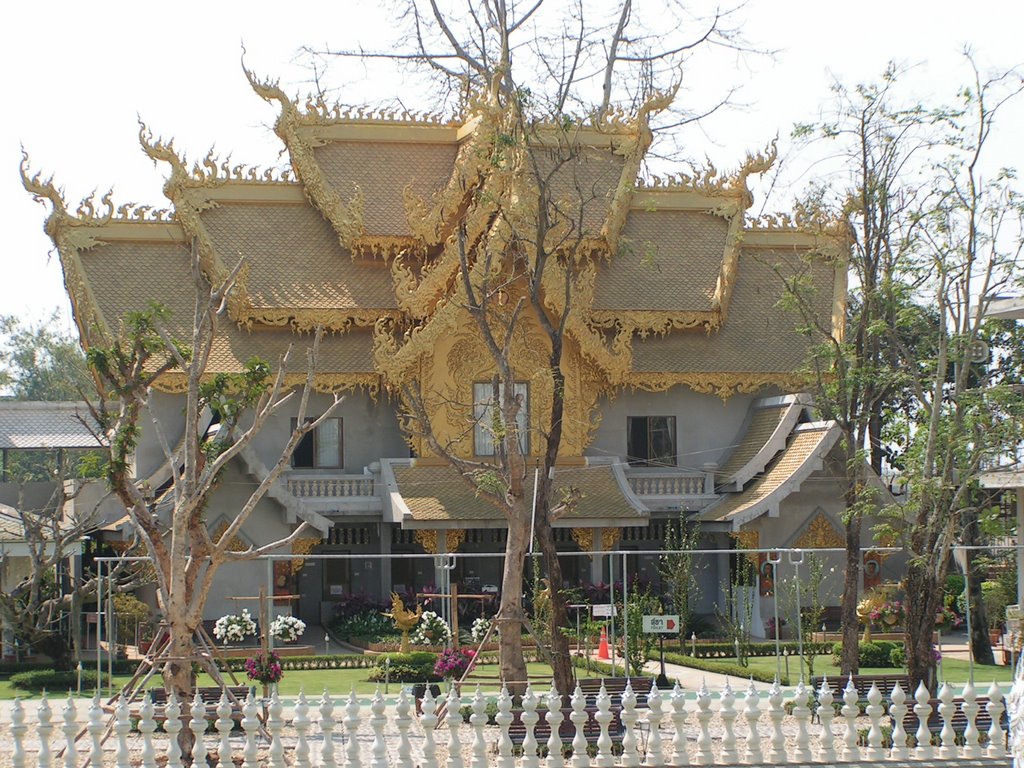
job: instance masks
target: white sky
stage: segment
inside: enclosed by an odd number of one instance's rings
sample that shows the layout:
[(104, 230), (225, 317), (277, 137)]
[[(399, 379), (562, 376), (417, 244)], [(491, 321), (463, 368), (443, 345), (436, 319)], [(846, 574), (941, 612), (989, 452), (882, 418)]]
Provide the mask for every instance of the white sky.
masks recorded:
[[(158, 5), (119, 2), (84, 3), (55, 0), (49, 3), (8, 3), (0, 19), (0, 71), (4, 72), (5, 119), (0, 120), (0, 193), (4, 244), (0, 313), (40, 319), (59, 307), (69, 315), (59, 264), (42, 229), (46, 211), (23, 191), (18, 170), (22, 144), (29, 152), (33, 170), (55, 175), (71, 207), (95, 188), (114, 188), (115, 205), (129, 201), (167, 207), (161, 188), (165, 168), (155, 168), (138, 147), (138, 114), (158, 135), (174, 136), (176, 148), (195, 160), (215, 145), (219, 154), (250, 165), (277, 165), (281, 145), (270, 129), (277, 111), (251, 92), (239, 65), (241, 43), (247, 47), (246, 64), (261, 77), (279, 78), (288, 93), (308, 91), (300, 46), (373, 44), (375, 32), (389, 22), (372, 4), (338, 0), (333, 3), (184, 0)], [(757, 47), (779, 50), (776, 60), (757, 59), (740, 68), (731, 56), (722, 57), (717, 66), (689, 70), (686, 82), (709, 101), (730, 83), (741, 83), (747, 108), (714, 116), (686, 139), (694, 158), (710, 157), (720, 169), (735, 168), (747, 150), (760, 148), (776, 134), (786, 137), (794, 122), (812, 120), (827, 99), (834, 74), (851, 84), (876, 77), (890, 59), (916, 65), (909, 80), (917, 97), (950, 97), (969, 75), (959, 52), (969, 43), (983, 67), (1011, 67), (1024, 61), (1019, 35), (1024, 27), (1024, 3), (1007, 0), (862, 0), (852, 3), (829, 0), (751, 0), (741, 15), (745, 37)], [(1024, 169), (1024, 106), (1018, 104), (999, 123), (992, 153), (999, 164)], [(401, 89), (401, 84), (367, 83), (369, 97)], [(349, 64), (348, 80), (361, 76), (356, 64)]]

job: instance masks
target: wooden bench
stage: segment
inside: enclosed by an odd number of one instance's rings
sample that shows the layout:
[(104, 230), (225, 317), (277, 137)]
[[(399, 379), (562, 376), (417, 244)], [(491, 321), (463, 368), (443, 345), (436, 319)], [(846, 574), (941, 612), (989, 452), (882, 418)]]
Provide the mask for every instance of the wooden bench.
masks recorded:
[[(964, 703), (963, 698), (957, 697), (952, 702), (955, 708), (951, 721), (951, 725), (958, 740), (962, 739), (968, 723), (967, 717), (962, 708)], [(931, 711), (926, 724), (927, 729), (933, 736), (940, 734), (944, 726), (943, 718), (938, 710), (941, 700), (937, 699), (930, 699), (929, 704)], [(978, 697), (976, 701), (979, 709), (974, 721), (976, 729), (981, 733), (987, 733), (992, 724), (991, 717), (986, 710), (989, 699), (985, 697)], [(915, 735), (919, 726), (919, 720), (912, 707), (916, 701), (908, 698), (908, 711), (903, 720), (903, 726), (909, 737)], [(1009, 724), (1007, 713), (1004, 707), (1000, 720), (1000, 726), (1004, 733), (1008, 733)]]
[[(588, 678), (578, 680), (579, 686), (586, 699), (585, 711), (587, 719), (582, 726), (583, 734), (589, 744), (596, 744), (601, 732), (600, 725), (596, 718), (598, 711), (596, 700), (603, 684), (610, 699), (610, 711), (612, 718), (609, 724), (609, 734), (613, 742), (620, 742), (624, 733), (620, 716), (622, 707), (621, 700), (628, 680), (637, 699), (637, 708), (646, 708), (648, 696), (653, 684), (652, 678), (637, 677), (633, 678)], [(571, 720), (572, 708), (563, 706), (557, 733), (564, 746), (570, 745), (575, 735), (577, 725)], [(526, 725), (521, 721), (522, 710), (515, 710), (509, 729), (509, 736), (514, 746), (521, 746), (526, 736)], [(534, 736), (542, 747), (551, 735), (551, 725), (548, 721), (548, 710), (538, 710), (539, 719), (534, 728)]]
[[(212, 719), (217, 717), (216, 711), (221, 699), (223, 689), (217, 685), (196, 688), (205, 706), (207, 719)], [(159, 722), (166, 719), (165, 711), (168, 699), (168, 694), (166, 688), (151, 688), (144, 693), (154, 705), (154, 719)], [(247, 685), (227, 686), (227, 690), (238, 700), (239, 704), (243, 703), (254, 688)], [(236, 720), (241, 720), (241, 707), (233, 702), (229, 695), (229, 702), (232, 708), (231, 719)], [(141, 702), (136, 701), (131, 704), (132, 717), (138, 717)], [(185, 703), (179, 702), (184, 710)]]
[[(872, 685), (876, 685), (884, 700), (888, 702), (897, 683), (901, 686), (908, 699), (912, 699), (913, 692), (909, 690), (909, 679), (906, 674), (894, 673), (890, 674), (852, 675), (852, 681), (858, 695), (858, 701), (862, 703), (867, 701), (867, 697)], [(833, 693), (834, 701), (843, 704), (843, 695), (851, 677), (847, 676), (828, 678), (829, 687)], [(821, 677), (812, 677), (810, 683), (816, 697), (825, 678)]]

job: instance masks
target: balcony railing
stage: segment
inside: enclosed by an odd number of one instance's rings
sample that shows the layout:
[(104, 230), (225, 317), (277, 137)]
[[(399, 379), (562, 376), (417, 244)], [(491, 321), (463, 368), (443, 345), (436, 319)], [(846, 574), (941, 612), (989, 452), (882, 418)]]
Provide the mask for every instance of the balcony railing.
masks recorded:
[(365, 475), (336, 475), (312, 474), (310, 475), (290, 475), (287, 480), (288, 489), (296, 496), (305, 499), (359, 497), (371, 497), (376, 496), (375, 482), (374, 477)]
[(628, 474), (628, 480), (633, 491), (638, 496), (701, 496), (706, 494), (706, 474), (654, 473)]

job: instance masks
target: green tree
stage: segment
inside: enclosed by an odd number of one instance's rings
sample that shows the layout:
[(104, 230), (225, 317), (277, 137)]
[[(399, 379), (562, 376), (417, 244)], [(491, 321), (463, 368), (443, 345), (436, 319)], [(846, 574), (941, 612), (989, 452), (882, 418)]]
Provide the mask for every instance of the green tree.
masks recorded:
[(681, 512), (677, 521), (670, 521), (666, 528), (666, 534), (664, 550), (659, 557), (659, 570), (674, 612), (679, 615), (679, 639), (681, 644), (685, 643), (693, 612), (693, 606), (699, 594), (699, 589), (696, 576), (697, 568), (693, 551), (699, 547), (699, 526), (688, 521), (686, 514)]
[(79, 400), (88, 397), (95, 387), (77, 338), (64, 333), (60, 328), (60, 315), (55, 311), (48, 319), (35, 324), (24, 321), (14, 315), (0, 315), (0, 389), (7, 389), (15, 399), (48, 401)]

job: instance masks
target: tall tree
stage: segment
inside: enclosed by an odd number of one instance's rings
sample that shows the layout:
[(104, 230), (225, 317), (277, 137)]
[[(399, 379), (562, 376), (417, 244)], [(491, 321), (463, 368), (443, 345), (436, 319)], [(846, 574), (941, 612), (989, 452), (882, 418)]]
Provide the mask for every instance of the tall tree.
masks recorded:
[[(616, 4), (613, 14), (593, 13), (581, 2), (566, 6), (486, 0), (453, 10), (436, 0), (399, 2), (398, 38), (390, 49), (321, 52), (337, 57), (390, 62), (425, 76), (437, 101), (478, 116), (473, 161), (462, 165), (450, 186), (458, 189), (455, 222), (445, 248), (453, 273), (432, 265), (421, 274), (425, 282), (445, 273), (454, 277), (450, 302), (469, 314), (493, 367), (489, 407), (475, 409), (496, 443), (493, 461), (472, 461), (437, 437), (430, 418), (440, 404), (420, 381), (405, 379), (393, 361), (419, 342), (402, 328), (386, 328), (379, 348), (391, 362), (380, 362), (407, 407), (406, 428), (454, 466), (479, 495), (504, 510), (508, 525), (500, 616), (508, 630), (500, 634), (502, 676), (511, 681), (526, 680), (520, 633), (524, 560), (534, 534), (552, 590), (550, 629), (555, 684), (564, 693), (571, 689), (572, 671), (567, 638), (560, 631), (568, 622), (552, 522), (573, 505), (575, 489), (558, 487), (556, 466), (565, 427), (567, 341), (574, 330), (573, 298), (591, 278), (592, 262), (606, 249), (614, 253), (618, 247), (616, 222), (594, 222), (593, 212), (612, 191), (619, 199), (631, 189), (653, 139), (652, 124), (677, 125), (698, 116), (673, 106), (682, 66), (704, 43), (738, 44), (722, 14), (702, 22), (688, 18), (679, 3), (668, 3), (657, 20), (640, 18), (630, 0)], [(614, 151), (626, 157), (625, 169), (609, 184), (595, 183), (586, 166), (596, 149), (583, 138), (588, 127), (611, 119), (632, 124), (633, 135)], [(521, 410), (527, 405), (519, 385), (525, 373), (536, 388), (550, 393), (542, 421), (523, 434)], [(513, 359), (526, 338), (544, 362), (529, 372)], [(452, 210), (431, 213), (441, 223)], [(594, 338), (595, 354), (604, 343)]]
[(78, 340), (60, 329), (58, 312), (54, 312), (48, 319), (36, 323), (26, 322), (13, 315), (0, 315), (0, 387), (9, 389), (14, 398), (20, 400), (80, 400), (95, 389)]

